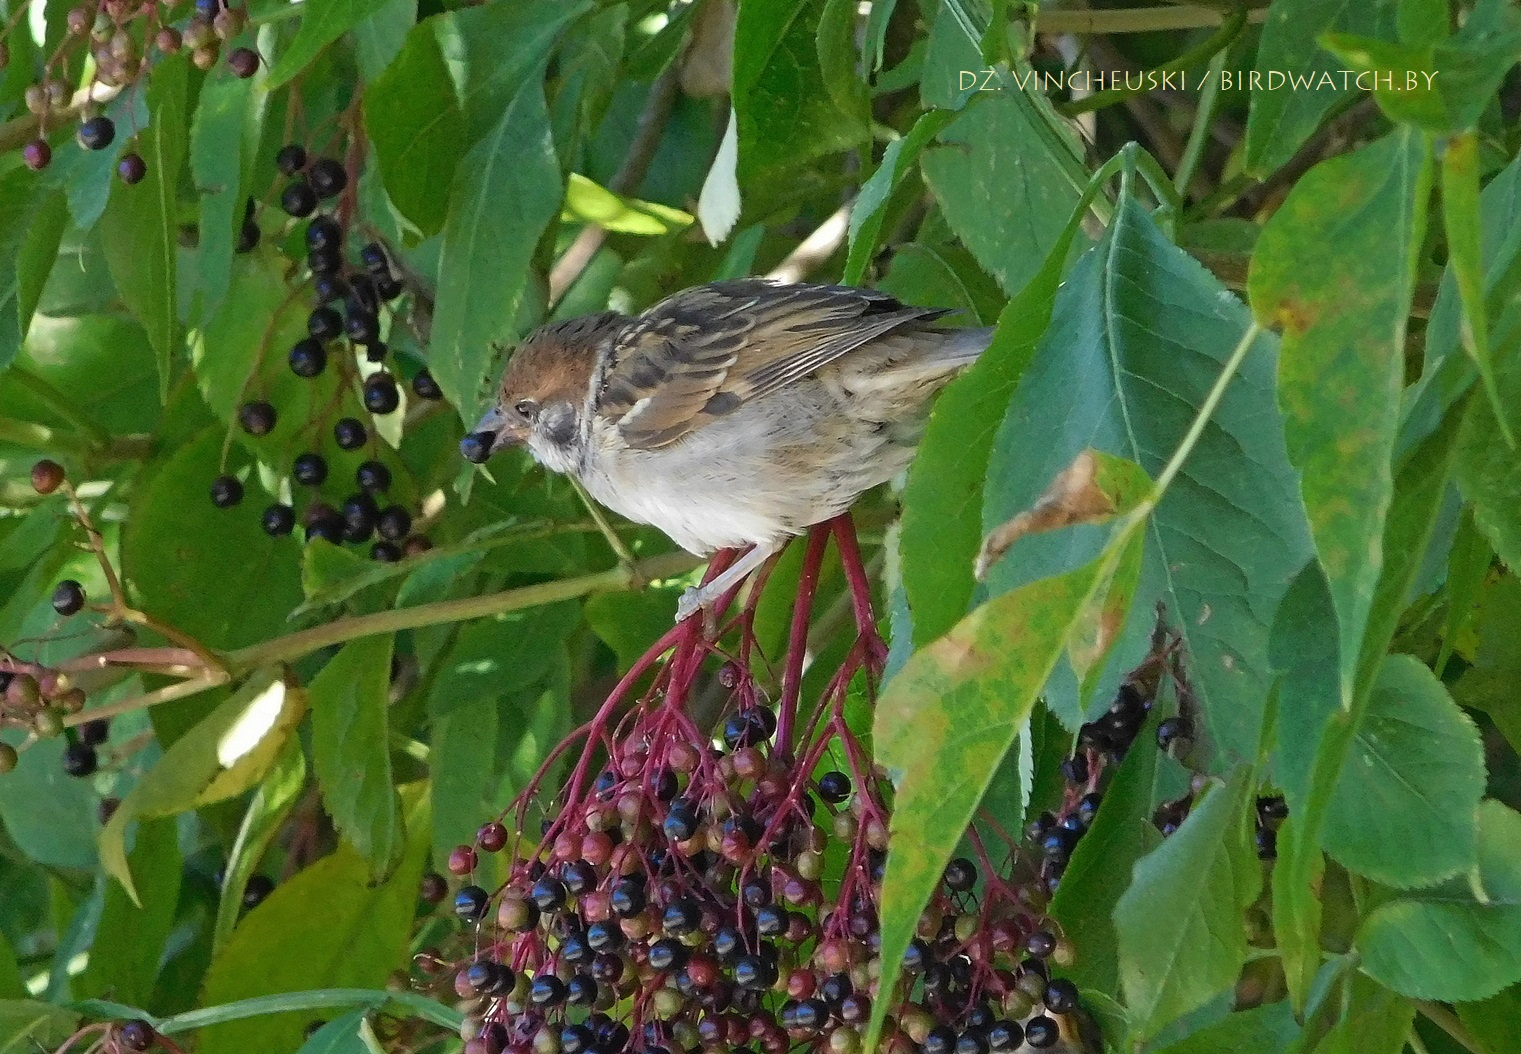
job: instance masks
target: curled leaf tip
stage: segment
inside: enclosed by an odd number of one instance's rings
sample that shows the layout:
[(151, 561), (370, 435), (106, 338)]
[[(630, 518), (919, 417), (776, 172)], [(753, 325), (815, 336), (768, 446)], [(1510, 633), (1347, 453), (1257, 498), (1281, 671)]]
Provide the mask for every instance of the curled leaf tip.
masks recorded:
[(1097, 522), (1114, 514), (1117, 507), (1098, 483), (1099, 461), (1095, 450), (1085, 449), (1059, 474), (1031, 508), (1018, 514), (988, 534), (984, 539), (974, 565), (974, 575), (979, 581), (1017, 540), (1028, 534), (1041, 533), (1081, 523)]

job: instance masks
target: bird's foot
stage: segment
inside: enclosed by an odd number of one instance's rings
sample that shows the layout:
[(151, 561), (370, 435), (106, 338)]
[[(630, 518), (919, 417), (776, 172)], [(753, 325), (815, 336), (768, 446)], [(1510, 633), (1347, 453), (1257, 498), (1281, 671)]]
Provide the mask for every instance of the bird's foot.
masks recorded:
[(682, 594), (678, 602), (676, 620), (679, 623), (698, 613), (713, 602), (714, 598), (710, 596), (705, 596), (706, 590), (696, 587), (688, 587)]

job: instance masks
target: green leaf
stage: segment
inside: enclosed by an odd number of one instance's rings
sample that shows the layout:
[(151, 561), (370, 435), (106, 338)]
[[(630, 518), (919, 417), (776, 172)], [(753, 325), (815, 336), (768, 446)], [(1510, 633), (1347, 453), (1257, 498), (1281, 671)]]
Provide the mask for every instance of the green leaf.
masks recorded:
[(26, 999), (27, 990), (19, 969), (13, 949), (3, 933), (0, 933), (0, 1002), (16, 999)]
[(39, 191), (34, 174), (20, 167), (0, 176), (0, 371), (9, 366), (19, 351), (37, 305), (43, 283), (53, 266), (67, 219), (65, 200), (61, 192)]
[[(1130, 884), (1134, 864), (1158, 846), (1162, 838), (1152, 820), (1158, 752), (1149, 748), (1130, 750), (1106, 790), (1093, 823), (1073, 851), (1058, 888), (1047, 909), (1077, 951), (1073, 964), (1062, 971), (1084, 991), (1097, 991), (1116, 998), (1120, 995), (1113, 910)], [(1154, 733), (1154, 719), (1138, 734), (1138, 742), (1145, 744)]]
[(262, 780), (306, 713), (305, 692), (289, 688), (269, 672), (255, 676), (169, 747), (157, 764), (141, 777), (100, 833), (101, 859), (107, 873), (119, 879), (135, 903), (141, 903), (125, 848), (126, 829), (132, 820), (169, 816), (237, 796)]
[(174, 353), (180, 348), (177, 296), (177, 268), (178, 210), (176, 192), (186, 149), (188, 56), (173, 56), (156, 63), (147, 91), (148, 125), (138, 136), (138, 151), (146, 162), (147, 176), (135, 186), (114, 180), (109, 201), (101, 221), (106, 260), (124, 302), (142, 324), (156, 352), (159, 368), (161, 401), (167, 401)]
[(297, 1054), (368, 1054), (369, 1049), (360, 1034), (360, 1029), (367, 1019), (368, 1010), (355, 1010), (329, 1021), (316, 1030), (299, 1049)]
[[(406, 849), (400, 866), (383, 882), (372, 883), (370, 864), (346, 844), (280, 885), (258, 907), (246, 915), (209, 969), (200, 1003), (207, 1008), (274, 993), (295, 993), (290, 1000), (324, 995), (306, 990), (349, 987), (382, 988), (388, 973), (404, 961), (428, 846), (429, 814), (427, 795), (406, 787)], [(253, 1050), (297, 1050), (312, 1016), (310, 1009), (275, 1013), (281, 1006), (271, 1006), (260, 1015), (210, 1025), (200, 1030), (199, 1054), (244, 1054)], [(209, 1009), (181, 1017), (212, 1016)], [(343, 1005), (319, 1000), (307, 1006)]]
[(1521, 979), (1521, 815), (1491, 799), (1481, 805), (1478, 815), (1478, 864), (1474, 874), (1428, 890), (1416, 891), (1380, 904), (1365, 917), (1355, 940), (1364, 971), (1395, 992), (1414, 998), (1456, 1002), (1485, 999)]
[[(1061, 159), (1052, 156), (1038, 133), (1042, 119), (1023, 92), (997, 92), (965, 110), (940, 134), (938, 143), (926, 149), (920, 163), (923, 175), (952, 230), (1007, 293), (1016, 294), (1031, 280), (1048, 254), (1060, 240), (1080, 194), (1069, 179)], [(1020, 172), (1019, 180), (1010, 181), (1008, 172)]]
[(1342, 77), (1341, 63), (1318, 43), (1325, 32), (1345, 32), (1394, 40), (1398, 0), (1367, 0), (1358, 3), (1345, 0), (1276, 0), (1264, 25), (1255, 63), (1256, 83), (1250, 82), (1251, 105), (1247, 126), (1245, 161), (1247, 172), (1260, 177), (1287, 162), (1329, 113), (1357, 91), (1351, 77)]
[(426, 236), (437, 233), (443, 222), (450, 198), (438, 190), (448, 186), (466, 149), (466, 124), (442, 50), (428, 20), (413, 28), (397, 58), (366, 89), (365, 123), (388, 196), (396, 208)]
[(1465, 348), (1473, 359), (1508, 445), (1515, 447), (1515, 436), (1511, 433), (1496, 386), (1488, 336), (1481, 234), (1478, 142), (1476, 133), (1470, 132), (1449, 138), (1442, 156), (1442, 193), (1444, 228), (1447, 235), (1450, 269), (1455, 279), (1463, 307)]
[[(1184, 436), (1250, 321), (1245, 310), (1198, 263), (1168, 242), (1133, 197), (1124, 195), (1103, 241), (1078, 259), (1056, 296), (1054, 315), (1008, 407), (990, 456), (983, 515), (989, 529), (1030, 505), (1080, 450), (1089, 447), (1136, 462), (1154, 479)], [(1266, 334), (1254, 344), (1150, 524), (1140, 591), (1105, 672), (1111, 691), (1149, 648), (1157, 601), (1164, 604), (1167, 621), (1182, 637), (1203, 722), (1223, 770), (1233, 758), (1256, 757), (1269, 681), (1267, 638), (1272, 612), (1310, 549), (1294, 475), (1285, 454), (1282, 422), (1271, 410), (1276, 346)], [(988, 575), (986, 586), (995, 593), (1089, 559), (1104, 536), (1102, 527), (1079, 526), (1021, 539)], [(1074, 730), (1084, 714), (1076, 677), (1061, 668), (1045, 692), (1048, 705)]]
[(358, 23), (352, 31), (357, 64), (362, 78), (366, 83), (373, 83), (397, 56), (404, 46), (410, 31), (417, 22), (418, 0), (384, 0), (377, 6), (372, 4), (373, 13)]
[(256, 79), (214, 78), (203, 86), (191, 124), (189, 151), (191, 172), (200, 195), (196, 267), (197, 317), (204, 321), (215, 318), (233, 280), (234, 250), (245, 222), (246, 184), (253, 155), (257, 150), (269, 95), (258, 87)]
[(1406, 122), (1435, 133), (1463, 132), (1474, 128), (1521, 49), (1521, 19), (1505, 0), (1484, 0), (1472, 9), (1460, 30), (1453, 36), (1414, 43), (1377, 40), (1351, 34), (1329, 34), (1322, 42), (1355, 71), (1360, 71), (1358, 87), (1371, 90), (1381, 109), (1392, 120)]
[(297, 743), (291, 743), (277, 760), (272, 770), (251, 798), (230, 851), (222, 882), (212, 940), (212, 952), (222, 949), (243, 912), (242, 899), (248, 880), (257, 870), (260, 859), (278, 834), (281, 827), (298, 801), (298, 795), (305, 785), (306, 769), (305, 756)]
[[(891, 829), (893, 835), (882, 895), (881, 989), (892, 990), (918, 919), (977, 806), (1060, 656), (1096, 600), (1101, 602), (1123, 551), (1139, 543), (1139, 520), (1117, 529), (1112, 552), (1090, 565), (1013, 590), (978, 607), (939, 640), (915, 653), (889, 682), (878, 702), (872, 731), (878, 760), (894, 774), (896, 793)], [(883, 1000), (873, 1010), (869, 1048), (886, 1011)]]
[(75, 982), (75, 995), (101, 995), (142, 1007), (150, 1003), (169, 935), (175, 922), (180, 894), (182, 864), (176, 823), (168, 818), (137, 824), (135, 843), (129, 857), (131, 870), (139, 879), (135, 897), (121, 884), (107, 880), (100, 920), (85, 971)]
[(1454, 696), (1459, 702), (1485, 711), (1515, 751), (1521, 754), (1521, 702), (1514, 688), (1521, 678), (1521, 656), (1514, 644), (1521, 636), (1521, 581), (1511, 574), (1503, 574), (1486, 585), (1480, 597), (1474, 621), (1477, 640), (1471, 663), (1454, 686)]
[[(590, 7), (588, 3), (546, 4), (533, 0), (498, 0), (493, 3), (435, 15), (413, 28), (395, 61), (366, 89), (365, 123), (391, 201), (425, 236), (439, 232), (459, 190), (455, 173), (470, 150), (500, 124), (510, 103), (533, 81), (537, 81), (563, 27)], [(510, 166), (514, 155), (494, 157), (496, 167)]]
[(1486, 783), (1483, 753), (1477, 730), (1426, 666), (1410, 655), (1389, 656), (1380, 670), (1327, 813), (1323, 837), (1324, 848), (1345, 867), (1398, 889), (1430, 885), (1473, 865), (1475, 849), (1475, 813)]
[(122, 561), (128, 590), (145, 610), (213, 648), (238, 647), (272, 636), (283, 629), (285, 616), (301, 599), (296, 554), (298, 544), (291, 537), (272, 539), (261, 530), (258, 517), (247, 508), (217, 509), (206, 497), (208, 482), (220, 473), (224, 429), (215, 427), (204, 430), (158, 465), (146, 486), (135, 489), (122, 539)]
[[(974, 594), (973, 565), (982, 541), (983, 489), (994, 440), (1012, 394), (1049, 323), (1071, 243), (1081, 221), (1081, 206), (1033, 279), (1005, 306), (991, 344), (976, 363), (938, 396), (909, 474), (904, 497), (900, 540), (901, 576), (913, 617), (914, 640), (921, 644), (937, 638), (967, 611)], [(878, 174), (888, 171), (888, 156)], [(864, 186), (856, 208), (867, 196)], [(922, 117), (915, 132), (925, 125)]]
[(861, 144), (868, 136), (868, 115), (863, 105), (846, 112), (839, 107), (826, 84), (818, 52), (819, 26), (828, 0), (756, 0), (738, 7), (734, 38), (732, 88), (731, 97), (738, 129), (738, 169), (742, 186), (771, 189), (772, 180), (812, 159)]
[(29, 1054), (39, 1046), (45, 1049), (55, 1049), (67, 1040), (78, 1024), (79, 1016), (68, 1009), (46, 1003), (27, 1000), (0, 1000), (0, 1054)]
[(565, 192), (562, 219), (590, 223), (610, 232), (650, 236), (679, 231), (695, 221), (689, 214), (657, 203), (642, 201), (614, 193), (578, 173), (571, 173)]
[(295, 38), (280, 56), (268, 74), (266, 90), (273, 91), (282, 86), (306, 68), (319, 52), (376, 10), (375, 0), (305, 0), (301, 9), (300, 24)]
[(851, 209), (848, 225), (848, 256), (842, 281), (846, 286), (860, 283), (877, 250), (877, 244), (889, 200), (926, 146), (956, 117), (956, 112), (947, 110), (931, 110), (918, 118), (907, 134), (890, 142), (885, 149), (880, 165), (863, 184)]
[(1316, 166), (1298, 184), (1265, 227), (1252, 258), (1249, 279), (1250, 301), (1258, 320), (1283, 328), (1278, 401), (1287, 419), (1290, 458), (1300, 470), (1302, 495), (1321, 563), (1326, 572), (1341, 629), (1342, 679), (1349, 684), (1355, 673), (1382, 562), (1380, 540), (1393, 491), (1392, 459), (1403, 379), (1403, 347), (1413, 281), (1414, 256), (1422, 237), (1424, 208), (1429, 191), (1429, 156), (1420, 137), (1405, 130)]
[[(1463, 496), (1471, 503), (1474, 522), (1501, 560), (1511, 567), (1521, 567), (1521, 459), (1508, 444), (1492, 404), (1487, 400), (1473, 399), (1468, 406), (1459, 432), (1456, 479)], [(1513, 431), (1521, 421), (1521, 355), (1507, 354), (1499, 361), (1496, 378), (1499, 404), (1505, 408)]]
[(1301, 1033), (1292, 1008), (1287, 1002), (1278, 1002), (1231, 1013), (1219, 1021), (1159, 1050), (1157, 1054), (1283, 1054)]
[(506, 110), (495, 130), (468, 155), (451, 190), (440, 255), (437, 301), (429, 365), (442, 390), (468, 426), (474, 423), (483, 407), (484, 384), (495, 357), (492, 344), (511, 341), (536, 243), (560, 207), (562, 186), (559, 165), (554, 154), (542, 88), (536, 80), (529, 82)]
[(869, 88), (859, 72), (862, 57), (857, 48), (857, 6), (854, 0), (825, 0), (817, 23), (816, 54), (819, 73), (825, 88), (837, 109), (842, 113), (864, 120), (869, 119)]
[[(94, 841), (98, 797), (87, 783), (66, 775), (61, 758), (65, 744), (62, 739), (45, 739), (36, 743), (21, 755), (17, 768), (0, 780), (0, 819), (8, 836), (33, 864), (91, 871), (98, 862)], [(3, 739), (15, 746), (24, 736), (9, 729)]]
[(391, 635), (380, 635), (353, 640), (341, 649), (310, 684), (313, 761), (324, 803), (340, 834), (369, 862), (376, 878), (390, 873), (397, 864), (404, 845), (400, 808), (393, 784), (387, 711), (392, 645)]
[(1476, 1054), (1508, 1054), (1521, 1049), (1521, 987), (1513, 986), (1483, 1001), (1459, 1003), (1456, 1009), (1460, 1020), (1469, 1033), (1478, 1043)]
[(1133, 882), (1114, 908), (1121, 979), (1130, 1013), (1131, 1034), (1138, 1038), (1154, 1035), (1161, 1027), (1200, 1006), (1234, 983), (1249, 953), (1243, 912), (1256, 898), (1261, 885), (1261, 867), (1251, 842), (1248, 814), (1253, 801), (1250, 769), (1241, 765), (1224, 785), (1207, 792), (1175, 833), (1135, 865)]
[(1314, 1049), (1316, 1054), (1401, 1054), (1410, 1036), (1415, 1007), (1411, 1001), (1391, 992), (1361, 974), (1355, 974), (1350, 978), (1348, 1004), (1340, 1020)]

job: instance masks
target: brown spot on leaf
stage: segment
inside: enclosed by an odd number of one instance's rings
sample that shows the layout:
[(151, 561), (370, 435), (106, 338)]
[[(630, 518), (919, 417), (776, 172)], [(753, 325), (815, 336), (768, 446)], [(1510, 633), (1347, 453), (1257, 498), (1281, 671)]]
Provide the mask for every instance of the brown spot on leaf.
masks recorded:
[(974, 575), (980, 581), (991, 566), (1021, 537), (1083, 523), (1097, 522), (1114, 514), (1115, 504), (1096, 483), (1098, 461), (1093, 450), (1085, 449), (1056, 478), (1031, 508), (1017, 515), (991, 532), (984, 540), (974, 566)]

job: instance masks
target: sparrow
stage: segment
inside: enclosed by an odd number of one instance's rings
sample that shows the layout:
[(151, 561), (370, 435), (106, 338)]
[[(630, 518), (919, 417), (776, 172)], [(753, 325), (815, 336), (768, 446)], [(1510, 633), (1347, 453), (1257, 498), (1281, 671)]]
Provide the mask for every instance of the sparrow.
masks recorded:
[(752, 278), (704, 284), (675, 294), (632, 317), (611, 310), (541, 326), (520, 343), (505, 367), (493, 406), (461, 444), (462, 456), (479, 464), (505, 448), (523, 446), (546, 468), (575, 477), (595, 501), (638, 523), (653, 525), (696, 556), (748, 545), (750, 551), (701, 589), (689, 589), (678, 604), (678, 622), (708, 607), (797, 535), (845, 510), (864, 492), (904, 471), (912, 458), (934, 395), (988, 346), (992, 329), (938, 326), (946, 310), (908, 306), (881, 292), (844, 286), (782, 283)]

